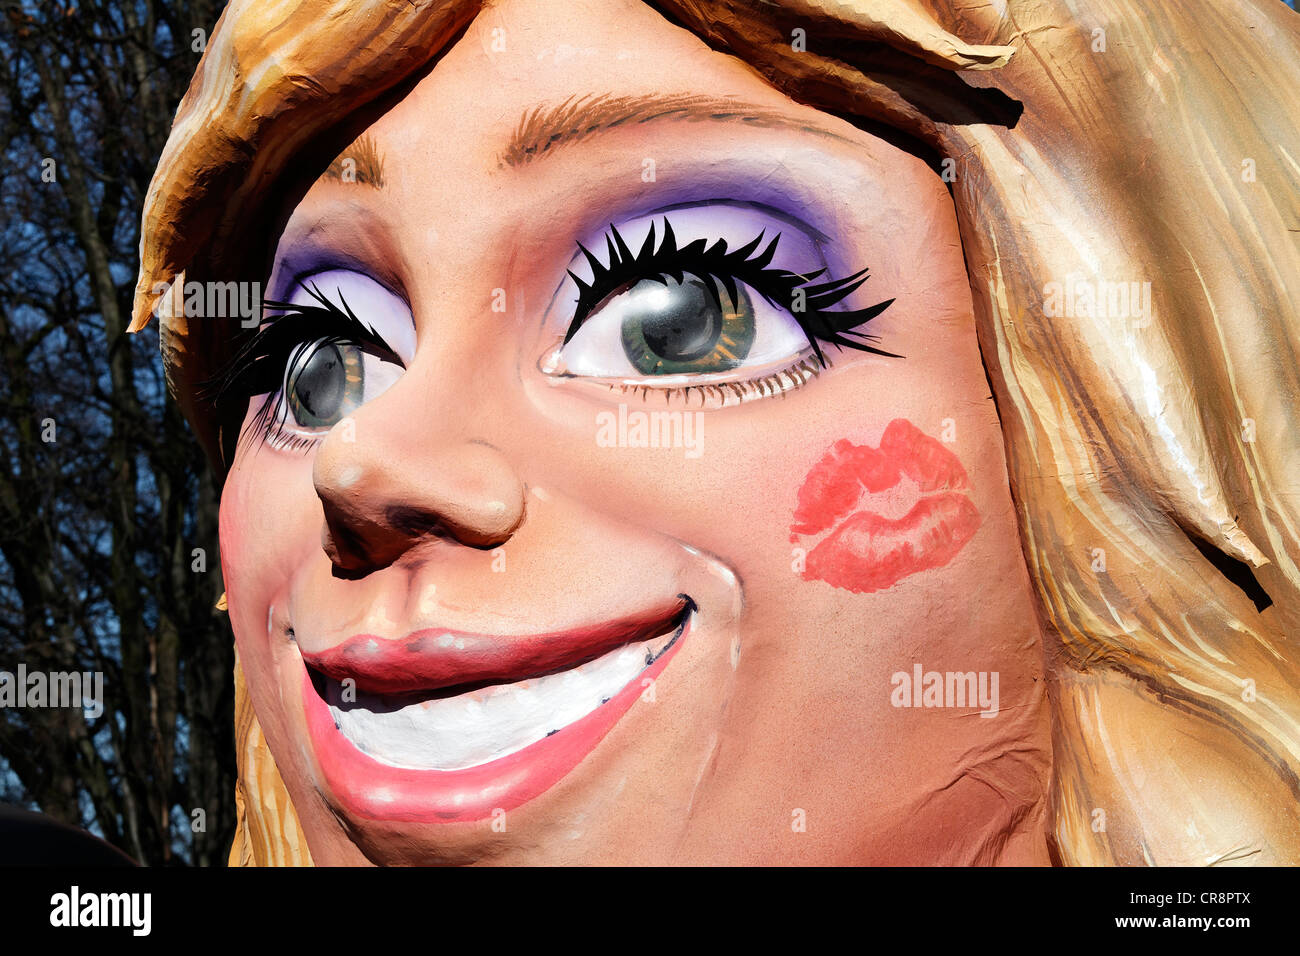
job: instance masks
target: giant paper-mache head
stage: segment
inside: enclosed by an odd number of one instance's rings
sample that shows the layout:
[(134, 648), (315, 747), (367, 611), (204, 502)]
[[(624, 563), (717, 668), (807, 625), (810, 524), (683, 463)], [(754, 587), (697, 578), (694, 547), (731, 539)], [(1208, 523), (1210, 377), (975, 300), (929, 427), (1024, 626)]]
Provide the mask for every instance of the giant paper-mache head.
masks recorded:
[[(221, 18), (179, 111), (146, 202), (134, 328), (157, 315), (172, 390), (223, 474), (222, 558), (240, 661), (241, 862), (1145, 862), (1296, 861), (1300, 726), (1296, 296), (1300, 273), (1300, 20), (1277, 2), (997, 2), (976, 6), (939, 0), (355, 2), (234, 2)], [(268, 304), (251, 322), (218, 306), (227, 289), (255, 288)]]

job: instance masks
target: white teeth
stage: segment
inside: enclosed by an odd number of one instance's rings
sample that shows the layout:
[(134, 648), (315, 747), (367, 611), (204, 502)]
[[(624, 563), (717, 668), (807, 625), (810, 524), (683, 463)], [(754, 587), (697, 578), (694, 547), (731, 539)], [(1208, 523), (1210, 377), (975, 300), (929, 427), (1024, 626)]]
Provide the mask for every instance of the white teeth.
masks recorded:
[(479, 765), (513, 753), (586, 716), (621, 691), (674, 641), (677, 631), (648, 641), (625, 645), (576, 668), (511, 684), (497, 684), (451, 697), (415, 701), (357, 692), (355, 703), (343, 704), (340, 683), (326, 678), (325, 696), (336, 726), (355, 747), (384, 764), (407, 769), (457, 770)]

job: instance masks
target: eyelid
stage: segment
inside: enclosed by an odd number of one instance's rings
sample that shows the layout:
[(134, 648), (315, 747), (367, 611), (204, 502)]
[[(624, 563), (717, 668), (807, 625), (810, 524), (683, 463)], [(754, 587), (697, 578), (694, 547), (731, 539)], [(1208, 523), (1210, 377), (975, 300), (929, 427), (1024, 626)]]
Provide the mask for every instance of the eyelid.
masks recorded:
[(370, 280), (401, 301), (409, 311), (413, 311), (409, 298), (401, 285), (387, 279), (368, 264), (343, 254), (338, 262), (331, 261), (329, 257), (314, 260), (312, 265), (303, 267), (276, 285), (283, 287), (274, 298), (282, 298), (316, 276), (337, 272), (353, 273)]
[[(819, 249), (833, 243), (832, 237), (811, 223), (806, 217), (757, 199), (739, 199), (721, 196), (707, 196), (703, 198), (622, 210), (614, 221), (626, 237), (639, 224), (671, 218), (680, 235), (704, 228), (690, 224), (696, 216), (724, 217), (731, 220), (750, 220), (744, 227), (735, 227), (741, 232), (749, 232), (748, 239), (762, 228), (789, 234), (792, 230), (807, 239), (810, 246)], [(611, 219), (605, 216), (579, 231), (580, 241), (589, 248), (602, 247)], [(733, 191), (741, 193), (753, 188), (752, 184), (741, 184)]]
[[(719, 198), (658, 206), (648, 211), (622, 215), (612, 221), (607, 218), (594, 227), (583, 231), (574, 245), (588, 247), (604, 260), (610, 229), (616, 227), (634, 251), (639, 249), (651, 223), (671, 222), (680, 243), (684, 245), (698, 238), (710, 240), (725, 239), (729, 248), (736, 248), (763, 232), (770, 235), (782, 234), (782, 265), (827, 267), (826, 253), (833, 247), (832, 238), (802, 218), (762, 202)], [(576, 264), (580, 278), (591, 279), (585, 274), (589, 267), (581, 252), (575, 252), (570, 261), (570, 271)], [(572, 280), (566, 277), (561, 282), (561, 288)]]
[(746, 277), (770, 280), (783, 271), (790, 275), (816, 275), (826, 272), (823, 233), (791, 217), (754, 204), (731, 201), (681, 204), (673, 217), (660, 213), (625, 219), (622, 225), (609, 224), (594, 243), (579, 242), (561, 289), (573, 282), (580, 294), (563, 339), (568, 342), (612, 292), (619, 291), (615, 276), (645, 278), (655, 275), (677, 275), (678, 270), (704, 278), (703, 272), (689, 267), (712, 257), (716, 269), (708, 270), (710, 278), (729, 288), (733, 277), (771, 301), (765, 282), (748, 281)]
[(319, 303), (312, 291), (317, 290), (334, 305), (348, 308), (366, 326), (378, 333), (401, 359), (404, 368), (413, 360), (417, 342), (414, 315), (407, 298), (367, 272), (350, 269), (330, 268), (306, 272), (289, 288), (287, 301), (294, 301), (302, 292), (301, 302)]
[(403, 301), (413, 311), (405, 290), (402, 249), (403, 245), (395, 234), (391, 215), (375, 207), (368, 191), (345, 198), (322, 196), (300, 206), (290, 215), (277, 246), (271, 298), (283, 299), (298, 283), (314, 274), (332, 270), (350, 271), (368, 276)]
[(720, 408), (771, 397), (798, 389), (810, 383), (833, 364), (828, 361), (824, 365), (816, 361), (811, 349), (807, 349), (782, 364), (747, 370), (744, 378), (702, 375), (663, 376), (664, 382), (648, 377), (635, 379), (601, 378), (561, 375), (577, 387), (589, 390), (594, 394), (607, 396), (613, 392), (621, 396), (631, 393), (648, 400), (650, 395), (661, 396), (666, 404), (681, 397), (683, 407)]

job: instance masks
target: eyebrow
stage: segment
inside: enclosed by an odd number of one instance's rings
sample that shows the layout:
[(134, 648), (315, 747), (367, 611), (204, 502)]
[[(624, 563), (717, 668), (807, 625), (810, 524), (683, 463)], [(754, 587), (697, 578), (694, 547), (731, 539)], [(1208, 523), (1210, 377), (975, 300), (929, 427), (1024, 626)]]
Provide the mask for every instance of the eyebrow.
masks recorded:
[(834, 132), (776, 109), (746, 103), (740, 100), (691, 93), (631, 96), (606, 94), (574, 95), (556, 105), (535, 107), (524, 114), (499, 160), (500, 167), (521, 167), (555, 149), (579, 142), (595, 134), (620, 127), (668, 119), (689, 122), (712, 121), (734, 121), (760, 128), (784, 128), (839, 139), (846, 139)]
[(347, 184), (356, 183), (382, 189), (385, 183), (383, 158), (372, 136), (368, 133), (362, 135), (341, 153), (320, 176), (318, 181), (331, 180)]

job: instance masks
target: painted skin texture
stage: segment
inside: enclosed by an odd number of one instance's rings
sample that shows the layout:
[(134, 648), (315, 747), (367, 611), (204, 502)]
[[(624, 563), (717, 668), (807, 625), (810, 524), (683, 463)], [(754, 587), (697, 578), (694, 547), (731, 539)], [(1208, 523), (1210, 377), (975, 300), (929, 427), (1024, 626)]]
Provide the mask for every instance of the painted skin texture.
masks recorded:
[[(1019, 544), (999, 425), (981, 364), (952, 202), (939, 178), (920, 160), (843, 122), (787, 100), (739, 62), (714, 52), (640, 3), (504, 0), (482, 13), (436, 67), (368, 130), (386, 161), (384, 189), (322, 179), (293, 210), (280, 239), (271, 289), (282, 288), (300, 260), (323, 257), (376, 278), (410, 302), (417, 348), (399, 380), (306, 452), (247, 447), (235, 461), (223, 493), (220, 530), (230, 612), (254, 707), (318, 863), (1047, 863), (1043, 808), (1051, 764), (1039, 631)], [(836, 259), (872, 271), (859, 306), (897, 299), (871, 328), (900, 359), (830, 349), (831, 370), (782, 395), (704, 409), (703, 454), (688, 459), (680, 449), (599, 447), (595, 416), (626, 401), (630, 409), (681, 408), (681, 399), (625, 394), (596, 382), (550, 377), (538, 365), (565, 330), (546, 317), (580, 236), (692, 195), (740, 199), (751, 183), (789, 194), (792, 211), (829, 236)], [(496, 818), (433, 820), (382, 818), (383, 795), (354, 775), (342, 781), (309, 732), (303, 655), (327, 655), (360, 633), (394, 641), (432, 627), (523, 642), (531, 635), (594, 630), (671, 605), (685, 594), (694, 604), (689, 630), (653, 682), (553, 783)], [(951, 555), (874, 589), (836, 586), (801, 568), (789, 536), (811, 522), (800, 495), (829, 449), (877, 449), (900, 420), (928, 437), (950, 426), (962, 501), (971, 509)], [(588, 93), (632, 96), (703, 91), (778, 110), (809, 130), (669, 119), (599, 132), (518, 167), (497, 162), (524, 112)], [(1002, 707), (996, 719), (968, 719), (968, 710), (892, 708), (890, 676), (919, 662), (929, 671), (999, 671)], [(907, 477), (893, 500), (870, 503), (883, 520), (899, 521), (916, 502)], [(492, 50), (492, 29), (505, 29), (506, 51)], [(495, 289), (505, 289), (507, 312), (492, 311)]]

